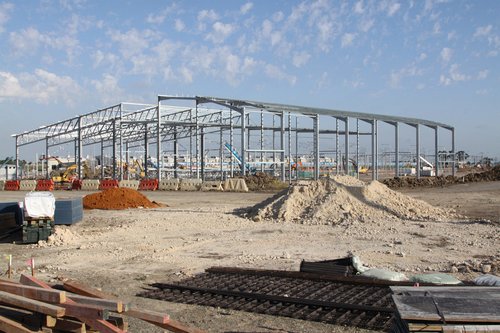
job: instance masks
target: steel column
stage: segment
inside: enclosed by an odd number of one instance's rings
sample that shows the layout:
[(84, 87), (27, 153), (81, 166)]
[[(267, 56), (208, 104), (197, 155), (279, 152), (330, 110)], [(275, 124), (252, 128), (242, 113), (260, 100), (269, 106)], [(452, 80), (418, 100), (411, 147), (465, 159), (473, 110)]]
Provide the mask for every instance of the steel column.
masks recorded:
[[(15, 171), (15, 175), (14, 179), (17, 180), (19, 179), (19, 149), (18, 140), (18, 136), (15, 136), (15, 165), (16, 167)], [(7, 170), (6, 179), (7, 181), (8, 179), (8, 172)], [(48, 177), (47, 178), (48, 180)]]
[(101, 137), (101, 147), (100, 145), (101, 153), (101, 159), (100, 163), (101, 165), (100, 174), (100, 178), (103, 179), (104, 179), (104, 141)]
[(126, 166), (126, 179), (128, 180), (130, 179), (129, 166), (129, 149), (128, 142), (126, 142), (125, 145), (125, 162), (124, 166)]
[(318, 180), (320, 176), (320, 165), (319, 156), (320, 158), (319, 149), (319, 115), (317, 115), (313, 117), (314, 137), (314, 165), (315, 169), (314, 180)]
[(378, 180), (379, 178), (378, 171), (379, 173), (379, 165), (378, 146), (378, 120), (374, 120), (375, 138), (375, 180)]
[(178, 147), (177, 130), (177, 126), (174, 126), (173, 141), (173, 145), (174, 163), (174, 178), (178, 178)]
[[(264, 148), (264, 118), (263, 111), (261, 108), (260, 117), (260, 146), (261, 152)], [(264, 160), (264, 154), (262, 151), (260, 154), (261, 169), (260, 167), (261, 172), (263, 172), (265, 171)]]
[(372, 120), (371, 123), (371, 129), (372, 133), (371, 138), (371, 149), (372, 159), (371, 163), (372, 169), (372, 180), (375, 180), (376, 178), (376, 162), (375, 164), (376, 156), (376, 152), (375, 129), (375, 120)]
[(272, 127), (273, 127), (272, 134), (272, 140), (273, 158), (273, 176), (276, 177), (276, 155), (275, 148), (276, 150), (275, 128), (276, 124), (275, 123), (275, 116), (273, 113)]
[(298, 129), (298, 118), (296, 115), (295, 120), (296, 118), (295, 127), (295, 164), (296, 176), (296, 180), (300, 179), (299, 178), (299, 166), (298, 161), (299, 163), (298, 145), (298, 132), (297, 127)]
[(399, 123), (397, 122), (394, 123), (395, 131), (395, 177), (399, 177), (400, 172), (399, 171)]
[(288, 174), (289, 180), (289, 184), (291, 184), (292, 178), (292, 157), (291, 138), (291, 115), (292, 114), (288, 113), (288, 170), (289, 176)]
[(439, 172), (440, 168), (439, 168), (438, 143), (438, 128), (437, 126), (434, 128), (435, 132), (435, 145), (434, 149), (435, 155), (435, 162), (434, 160), (435, 166), (435, 176), (439, 176)]
[[(233, 115), (233, 111), (234, 110), (230, 109), (230, 143), (231, 149), (234, 149), (234, 140), (233, 135), (234, 137)], [(234, 176), (234, 167), (233, 162), (234, 164), (234, 158), (232, 153), (231, 151), (229, 155), (230, 157), (230, 177), (233, 178)]]
[(112, 178), (115, 179), (116, 179), (116, 170), (117, 166), (116, 155), (116, 121), (117, 120), (113, 119), (112, 126), (112, 133), (113, 131), (112, 140), (112, 167), (113, 165)]
[(421, 165), (420, 160), (420, 128), (419, 124), (417, 124), (415, 125), (416, 133), (416, 173), (417, 179), (419, 179), (421, 175), (420, 174), (420, 169)]
[[(224, 155), (223, 133), (223, 128), (221, 125), (220, 130), (220, 135), (219, 150), (220, 168), (220, 177), (221, 181), (224, 180), (224, 171), (223, 167)], [(222, 124), (222, 113), (221, 111), (220, 117), (220, 121)]]
[(82, 166), (81, 168), (82, 160), (82, 150), (83, 144), (82, 146), (81, 119), (83, 118), (79, 117), (78, 120), (77, 142), (78, 146), (78, 156), (74, 158), (78, 159), (77, 160), (77, 169), (78, 179), (82, 180)]
[(246, 135), (245, 137), (246, 131), (246, 113), (244, 108), (240, 110), (241, 118), (241, 156), (240, 154), (241, 162), (241, 175), (245, 177), (246, 153)]
[(160, 107), (157, 107), (157, 121), (156, 125), (157, 129), (157, 139), (156, 137), (157, 143), (157, 177), (158, 181), (161, 181), (162, 177), (162, 172), (163, 158), (161, 140), (161, 112)]
[(144, 134), (144, 173), (145, 178), (148, 178), (148, 147), (148, 125), (146, 122), (144, 125), (145, 129)]
[[(49, 179), (50, 174), (49, 169), (48, 163), (49, 153), (49, 148), (48, 137), (46, 137), (45, 140), (45, 151), (46, 163), (45, 178), (48, 179)], [(16, 172), (18, 172), (18, 162), (16, 162)]]
[(357, 118), (356, 121), (356, 167), (356, 173), (358, 180), (359, 178), (360, 163), (359, 160), (359, 118)]
[(204, 154), (205, 148), (205, 142), (204, 127), (201, 127), (200, 130), (200, 159), (201, 177), (202, 181), (205, 181), (205, 158)]
[(281, 124), (280, 133), (280, 147), (281, 151), (280, 155), (281, 163), (281, 181), (285, 181), (286, 180), (285, 173), (286, 172), (285, 165), (285, 113), (281, 111), (280, 118), (280, 126)]
[(335, 151), (336, 157), (335, 156), (336, 162), (336, 172), (337, 176), (340, 172), (340, 169), (341, 163), (339, 163), (340, 156), (339, 151), (339, 125), (338, 118), (335, 118), (336, 131), (335, 132), (335, 143), (336, 147)]
[(344, 121), (345, 121), (345, 174), (348, 175), (349, 175), (349, 151), (349, 119), (347, 116)]
[(200, 180), (200, 164), (199, 166), (200, 160), (200, 156), (199, 143), (200, 145), (199, 138), (199, 126), (198, 121), (199, 123), (198, 114), (198, 99), (196, 99), (195, 112), (195, 152), (196, 172), (196, 178)]
[(456, 172), (456, 168), (455, 149), (455, 129), (453, 128), (451, 129), (452, 139), (452, 159), (453, 157), (452, 166), (452, 176), (455, 176)]

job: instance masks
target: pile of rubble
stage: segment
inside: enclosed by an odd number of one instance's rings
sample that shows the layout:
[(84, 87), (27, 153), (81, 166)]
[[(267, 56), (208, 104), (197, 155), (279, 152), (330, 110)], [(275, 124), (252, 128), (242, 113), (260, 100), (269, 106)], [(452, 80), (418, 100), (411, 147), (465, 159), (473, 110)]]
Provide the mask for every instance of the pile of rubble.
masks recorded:
[(495, 166), (494, 168), (480, 173), (470, 173), (464, 176), (456, 177), (452, 176), (424, 177), (418, 179), (413, 177), (398, 177), (385, 179), (381, 182), (391, 188), (404, 188), (427, 187), (440, 187), (453, 184), (489, 181), (496, 181), (500, 180), (500, 166)]
[(450, 264), (450, 272), (455, 273), (459, 272), (464, 273), (478, 272), (483, 273), (496, 274), (500, 273), (500, 256), (484, 256), (486, 257), (472, 259), (459, 262), (454, 262)]
[(296, 185), (251, 208), (245, 215), (255, 221), (272, 220), (283, 222), (292, 222), (304, 224), (324, 224), (331, 225), (344, 222), (356, 221), (365, 222), (401, 219), (423, 221), (436, 221), (448, 219), (455, 215), (452, 211), (434, 207), (424, 202), (394, 191), (377, 181), (373, 181), (367, 184), (355, 178), (347, 176), (336, 176), (332, 178), (326, 178), (300, 185)]
[(289, 186), (288, 184), (283, 182), (272, 176), (266, 173), (262, 172), (257, 172), (257, 173), (243, 177), (247, 186), (250, 191), (268, 191), (281, 190)]

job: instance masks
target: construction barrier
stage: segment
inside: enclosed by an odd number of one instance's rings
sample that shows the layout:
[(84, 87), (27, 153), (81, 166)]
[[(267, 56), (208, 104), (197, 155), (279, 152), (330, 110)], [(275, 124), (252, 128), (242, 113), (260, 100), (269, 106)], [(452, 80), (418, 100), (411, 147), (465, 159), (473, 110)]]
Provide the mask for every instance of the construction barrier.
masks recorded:
[(227, 179), (224, 184), (224, 191), (233, 192), (249, 192), (248, 188), (244, 179)]
[(7, 181), (6, 181), (4, 186), (4, 190), (9, 191), (18, 191), (20, 188), (20, 181), (16, 180), (9, 180)]
[(119, 183), (119, 187), (122, 188), (126, 188), (136, 190), (138, 190), (139, 186), (139, 181), (137, 180), (121, 180)]
[(143, 191), (148, 190), (150, 191), (154, 191), (158, 189), (158, 179), (142, 179), (139, 184), (139, 190)]
[(35, 180), (22, 180), (20, 181), (19, 190), (22, 191), (33, 191), (35, 190), (37, 185), (37, 181)]
[(72, 183), (71, 189), (74, 190), (81, 190), (82, 186), (82, 180), (78, 179), (74, 179)]
[(180, 182), (179, 186), (179, 190), (184, 191), (196, 191), (200, 190), (202, 182), (202, 180), (200, 179), (181, 179)]
[(40, 179), (42, 180), (38, 180), (36, 186), (36, 191), (53, 191), (54, 189), (54, 184), (53, 180), (48, 179), (50, 180)]
[(0, 181), (0, 191), (3, 191), (5, 186), (5, 181), (1, 180)]
[(99, 180), (95, 179), (85, 179), (82, 181), (81, 190), (86, 191), (95, 191), (99, 190), (100, 182)]
[(159, 182), (158, 189), (160, 190), (177, 191), (179, 188), (179, 179), (175, 179), (177, 178), (173, 179), (163, 179)]
[(110, 179), (104, 179), (100, 181), (99, 191), (100, 190), (105, 190), (109, 189), (118, 188), (119, 187), (118, 180)]
[(222, 182), (220, 181), (204, 181), (201, 186), (201, 191), (223, 191)]

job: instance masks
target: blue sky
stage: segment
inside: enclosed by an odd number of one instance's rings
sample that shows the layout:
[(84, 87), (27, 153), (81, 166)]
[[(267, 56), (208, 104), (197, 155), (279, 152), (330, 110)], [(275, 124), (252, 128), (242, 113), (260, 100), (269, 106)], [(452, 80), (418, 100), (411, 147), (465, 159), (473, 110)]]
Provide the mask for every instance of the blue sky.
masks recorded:
[(96, 1), (74, 0), (0, 1), (0, 157), (14, 155), (14, 141), (9, 135), (125, 101), (155, 103), (157, 94), (204, 95), (255, 100), (422, 118), (451, 124), (457, 129), (457, 150), (500, 158), (500, 19), (500, 0), (463, 1), (428, 0), (416, 1), (381, 0), (377, 1), (263, 1)]

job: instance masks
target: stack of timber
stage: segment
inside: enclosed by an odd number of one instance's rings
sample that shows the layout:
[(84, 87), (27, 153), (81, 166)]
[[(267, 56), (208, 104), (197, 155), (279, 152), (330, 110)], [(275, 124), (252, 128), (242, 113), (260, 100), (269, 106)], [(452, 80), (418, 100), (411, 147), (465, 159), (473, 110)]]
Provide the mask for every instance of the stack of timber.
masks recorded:
[(390, 287), (393, 292), (392, 296), (397, 310), (391, 333), (422, 332), (463, 333), (490, 332), (500, 333), (500, 287), (480, 287), (476, 286), (458, 287), (398, 287)]
[(134, 309), (124, 302), (99, 290), (88, 287), (71, 280), (64, 282), (62, 290), (56, 289), (32, 276), (21, 275), (20, 281), (0, 280), (0, 332), (14, 333), (42, 332), (47, 333), (64, 332), (81, 333), (90, 332), (113, 333), (124, 333), (128, 330), (127, 316), (140, 319), (168, 331), (183, 333), (200, 333), (205, 331), (190, 327), (169, 318), (167, 314), (141, 309)]

